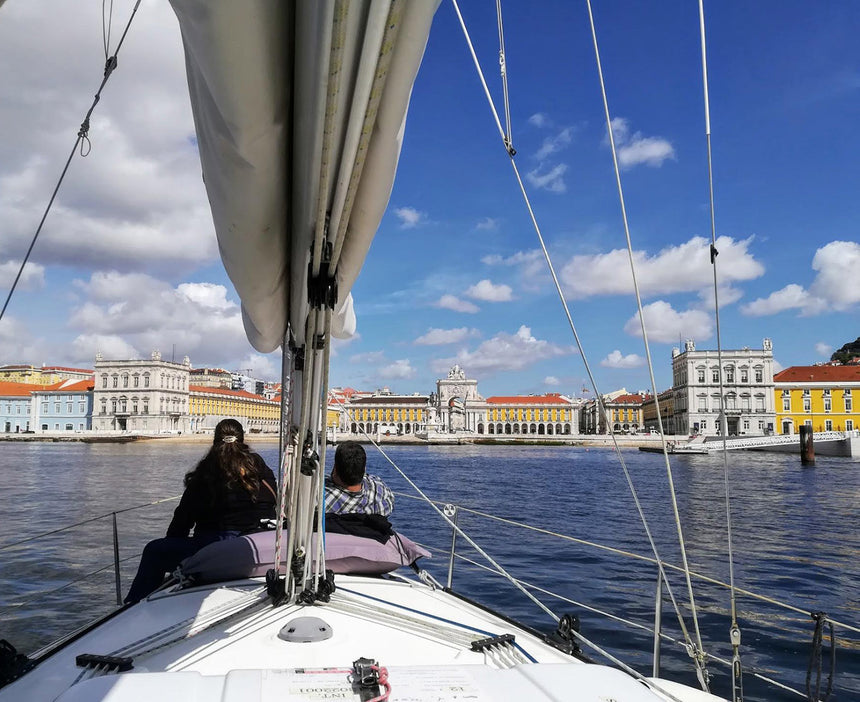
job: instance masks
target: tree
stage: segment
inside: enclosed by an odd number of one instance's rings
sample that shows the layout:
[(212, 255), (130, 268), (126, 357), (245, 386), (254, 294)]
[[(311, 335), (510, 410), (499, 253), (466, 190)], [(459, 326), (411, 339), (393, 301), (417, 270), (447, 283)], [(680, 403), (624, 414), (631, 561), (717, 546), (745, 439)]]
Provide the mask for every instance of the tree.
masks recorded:
[(839, 349), (832, 354), (831, 361), (839, 362), (844, 364), (849, 362), (856, 357), (860, 357), (860, 336), (855, 341), (846, 343)]

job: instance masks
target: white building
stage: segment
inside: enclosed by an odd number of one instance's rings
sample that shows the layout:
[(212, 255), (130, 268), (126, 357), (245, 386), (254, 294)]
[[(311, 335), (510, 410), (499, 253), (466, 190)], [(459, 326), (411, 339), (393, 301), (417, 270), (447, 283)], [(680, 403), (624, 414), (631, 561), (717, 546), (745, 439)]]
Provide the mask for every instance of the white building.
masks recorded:
[(189, 380), (191, 365), (187, 355), (182, 363), (163, 361), (159, 352), (154, 350), (150, 360), (126, 360), (104, 361), (100, 354), (96, 356), (92, 426), (94, 431), (112, 431), (146, 433), (188, 432), (190, 428), (189, 405)]
[(722, 376), (724, 403), (720, 395), (720, 369), (717, 350), (696, 350), (694, 340), (687, 340), (683, 353), (677, 348), (672, 350), (674, 414), (677, 432), (683, 434), (719, 435), (721, 410), (724, 406), (728, 435), (762, 435), (774, 432), (775, 422), (772, 340), (765, 338), (761, 349), (722, 350)]

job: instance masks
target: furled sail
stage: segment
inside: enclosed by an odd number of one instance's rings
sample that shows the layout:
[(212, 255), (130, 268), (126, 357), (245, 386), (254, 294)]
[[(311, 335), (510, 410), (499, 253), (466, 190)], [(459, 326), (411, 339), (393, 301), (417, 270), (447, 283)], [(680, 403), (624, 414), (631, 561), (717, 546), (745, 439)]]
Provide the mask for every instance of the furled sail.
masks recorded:
[(260, 352), (271, 352), (281, 344), (287, 327), (302, 331), (308, 311), (307, 292), (311, 251), (318, 267), (323, 237), (333, 251), (339, 297), (332, 325), (334, 335), (349, 336), (356, 326), (350, 293), (388, 202), (402, 142), (404, 124), (412, 88), (439, 0), (242, 0), (171, 0), (180, 23), (185, 51), (188, 81), (204, 177), (223, 264), (241, 299), (245, 327), (250, 343)]

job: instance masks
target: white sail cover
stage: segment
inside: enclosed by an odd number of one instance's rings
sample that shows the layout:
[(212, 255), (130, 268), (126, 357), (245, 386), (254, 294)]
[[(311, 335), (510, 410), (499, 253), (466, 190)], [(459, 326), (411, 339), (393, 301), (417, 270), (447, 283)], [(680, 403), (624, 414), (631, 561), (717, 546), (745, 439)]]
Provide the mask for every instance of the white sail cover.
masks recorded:
[(245, 328), (250, 342), (259, 352), (271, 352), (281, 344), (288, 324), (301, 335), (307, 314), (308, 264), (315, 235), (328, 220), (331, 241), (342, 231), (342, 250), (337, 260), (338, 304), (332, 326), (334, 335), (349, 336), (356, 328), (350, 292), (388, 202), (399, 156), (409, 99), (438, 0), (171, 0), (180, 24), (185, 51), (188, 81), (203, 171), (223, 264), (241, 299)]

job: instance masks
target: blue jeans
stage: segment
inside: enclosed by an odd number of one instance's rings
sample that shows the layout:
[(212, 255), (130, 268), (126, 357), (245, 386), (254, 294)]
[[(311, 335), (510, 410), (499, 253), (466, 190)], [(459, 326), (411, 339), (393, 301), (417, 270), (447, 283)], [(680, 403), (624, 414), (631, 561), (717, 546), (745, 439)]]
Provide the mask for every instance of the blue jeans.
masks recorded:
[(136, 603), (156, 590), (163, 582), (166, 574), (172, 573), (182, 561), (213, 542), (236, 537), (241, 533), (237, 531), (195, 533), (193, 537), (167, 537), (150, 541), (143, 549), (138, 570), (124, 602), (128, 604)]

